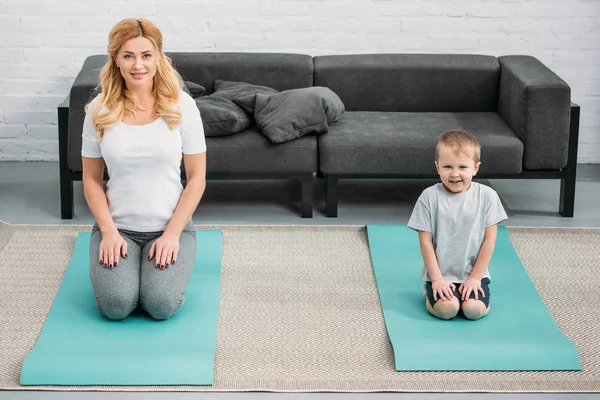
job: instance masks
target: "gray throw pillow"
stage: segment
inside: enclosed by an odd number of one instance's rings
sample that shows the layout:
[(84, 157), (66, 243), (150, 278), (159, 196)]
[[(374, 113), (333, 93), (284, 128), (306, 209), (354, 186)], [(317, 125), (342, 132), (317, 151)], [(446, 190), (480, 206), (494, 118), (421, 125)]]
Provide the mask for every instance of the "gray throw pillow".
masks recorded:
[[(233, 101), (241, 108), (250, 115), (254, 115), (254, 109), (255, 95), (259, 93), (268, 94), (278, 93), (278, 91), (269, 87), (243, 82), (226, 81), (220, 80), (215, 80), (214, 85), (214, 92), (212, 96), (222, 97)], [(243, 101), (238, 101), (238, 99), (243, 99)]]
[(242, 109), (237, 106), (231, 101), (227, 99), (211, 96), (204, 96), (195, 99), (196, 104), (200, 112), (203, 124), (204, 132), (206, 137), (228, 136), (242, 131), (250, 126), (251, 120)]
[(182, 90), (188, 94), (193, 98), (195, 98), (199, 97), (203, 95), (205, 91), (204, 87), (200, 85), (190, 81), (184, 81)]
[(257, 94), (254, 118), (258, 127), (269, 140), (274, 143), (283, 143), (299, 138), (307, 134), (322, 134), (328, 132), (329, 126), (340, 118), (345, 110), (344, 105), (338, 96), (328, 88), (318, 86), (306, 88), (289, 90), (275, 94)]

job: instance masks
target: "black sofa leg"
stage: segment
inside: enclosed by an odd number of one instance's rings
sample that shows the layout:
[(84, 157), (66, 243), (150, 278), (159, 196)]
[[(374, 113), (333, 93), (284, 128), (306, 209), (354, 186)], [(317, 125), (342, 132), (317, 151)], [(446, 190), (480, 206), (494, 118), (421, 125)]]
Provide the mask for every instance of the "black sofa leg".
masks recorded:
[(338, 177), (330, 175), (326, 175), (326, 216), (332, 218), (337, 217), (338, 211)]
[(560, 192), (560, 199), (559, 212), (562, 217), (573, 217), (574, 213), (575, 191), (576, 181), (575, 177), (570, 177), (561, 179)]
[(301, 178), (301, 214), (302, 218), (313, 218), (313, 174), (311, 173)]
[(576, 175), (578, 151), (579, 126), (580, 118), (580, 107), (572, 102), (570, 113), (570, 126), (568, 148), (568, 156), (567, 165), (564, 172), (565, 173), (564, 178), (561, 178), (559, 212), (562, 217), (573, 217), (574, 215), (575, 196), (576, 184)]
[(74, 212), (73, 187), (73, 181), (71, 177), (68, 165), (68, 129), (69, 107), (60, 105), (58, 108), (58, 125), (59, 147), (59, 165), (60, 185), (61, 219), (72, 219)]
[(72, 219), (74, 212), (73, 189), (73, 182), (67, 175), (66, 177), (61, 174), (60, 181), (60, 189), (61, 211), (61, 219)]

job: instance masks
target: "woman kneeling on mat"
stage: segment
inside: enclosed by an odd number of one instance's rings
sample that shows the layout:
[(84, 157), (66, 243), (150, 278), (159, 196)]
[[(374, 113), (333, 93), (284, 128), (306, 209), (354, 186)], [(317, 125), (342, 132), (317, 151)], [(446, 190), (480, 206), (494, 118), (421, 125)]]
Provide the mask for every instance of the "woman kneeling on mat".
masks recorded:
[[(82, 137), (83, 182), (86, 201), (95, 219), (90, 242), (90, 274), (98, 308), (108, 319), (119, 320), (126, 318), (139, 305), (155, 319), (164, 320), (176, 314), (184, 302), (186, 287), (190, 278), (196, 254), (195, 230), (191, 218), (204, 192), (206, 184), (206, 146), (200, 113), (193, 99), (182, 90), (182, 80), (162, 51), (162, 34), (156, 26), (146, 19), (124, 19), (114, 26), (109, 35), (108, 59), (100, 74), (102, 92), (87, 105)], [(182, 157), (187, 179), (185, 190), (180, 182)], [(110, 176), (105, 194), (103, 187), (104, 164)]]
[(441, 135), (437, 144), (435, 165), (442, 182), (424, 190), (418, 200), (408, 223), (409, 227), (419, 232), (420, 246), (424, 262), (421, 278), (426, 281), (424, 288), (425, 301), (427, 309), (432, 315), (442, 319), (453, 319), (461, 309), (466, 318), (476, 320), (486, 315), (489, 311), (490, 295), (489, 291), (490, 275), (487, 268), (494, 249), (497, 231), (497, 224), (508, 218), (496, 192), (491, 188), (472, 181), (480, 166), (480, 144), (472, 135), (464, 131), (450, 131)]

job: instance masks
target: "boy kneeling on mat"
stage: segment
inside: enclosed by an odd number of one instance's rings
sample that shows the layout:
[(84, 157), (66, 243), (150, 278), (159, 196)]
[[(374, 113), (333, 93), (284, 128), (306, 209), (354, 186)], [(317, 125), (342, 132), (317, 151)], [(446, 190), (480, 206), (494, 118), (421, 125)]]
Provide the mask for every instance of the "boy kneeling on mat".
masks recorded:
[(487, 268), (494, 249), (497, 231), (497, 224), (508, 218), (496, 192), (491, 188), (472, 181), (480, 166), (480, 144), (470, 133), (459, 130), (443, 133), (437, 143), (435, 165), (442, 182), (425, 189), (418, 200), (408, 223), (409, 227), (419, 232), (420, 246), (424, 262), (421, 277), (425, 282), (424, 291), (427, 310), (433, 315), (441, 319), (453, 319), (461, 309), (466, 318), (476, 320), (486, 315), (489, 311), (489, 291), (490, 275)]

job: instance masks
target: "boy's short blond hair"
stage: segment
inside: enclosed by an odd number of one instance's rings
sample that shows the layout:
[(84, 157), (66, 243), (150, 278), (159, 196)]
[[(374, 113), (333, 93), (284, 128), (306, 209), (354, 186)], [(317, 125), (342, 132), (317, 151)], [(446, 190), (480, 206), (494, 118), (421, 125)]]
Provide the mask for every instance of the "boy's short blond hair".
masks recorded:
[(444, 133), (439, 137), (436, 149), (436, 154), (435, 159), (438, 161), (440, 149), (443, 146), (451, 147), (456, 154), (463, 154), (472, 158), (477, 164), (480, 160), (480, 145), (476, 138), (471, 134), (463, 130), (452, 130)]

